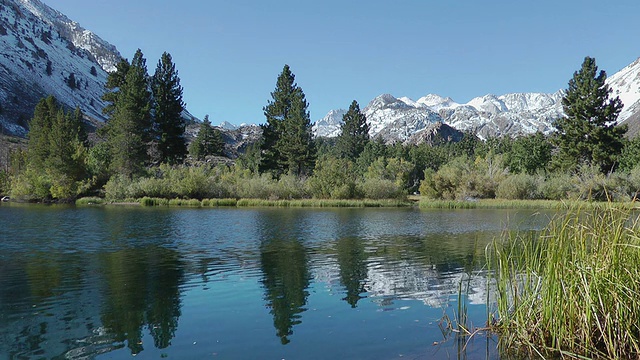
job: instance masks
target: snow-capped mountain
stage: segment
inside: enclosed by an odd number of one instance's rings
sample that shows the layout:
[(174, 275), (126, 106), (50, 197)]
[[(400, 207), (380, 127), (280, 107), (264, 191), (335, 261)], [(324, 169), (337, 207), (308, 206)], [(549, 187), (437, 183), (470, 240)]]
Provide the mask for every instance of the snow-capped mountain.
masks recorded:
[(640, 129), (640, 98), (640, 57), (637, 60), (615, 74), (607, 78), (607, 82), (612, 90), (612, 96), (618, 96), (625, 106), (620, 114), (618, 119), (619, 123), (625, 123), (629, 125), (629, 134), (632, 136), (637, 134)]
[[(465, 104), (456, 103), (453, 99), (434, 94), (429, 94), (415, 101), (407, 97), (396, 98), (388, 94), (381, 95), (372, 100), (363, 110), (370, 125), (370, 136), (381, 136), (387, 142), (408, 142), (412, 135), (437, 123), (441, 122), (461, 131), (471, 131), (481, 138), (506, 135), (513, 136), (538, 132), (549, 133), (553, 131), (553, 121), (564, 115), (561, 100), (563, 96), (563, 89), (552, 94), (540, 93), (514, 93), (497, 96), (490, 94), (475, 98)], [(640, 120), (640, 58), (606, 80), (611, 88), (613, 96), (619, 96), (625, 106), (618, 119), (619, 123), (630, 123), (630, 133), (634, 134), (640, 132), (640, 124), (634, 124)], [(341, 116), (339, 111), (333, 110), (314, 125), (314, 135), (319, 136), (337, 136), (340, 130)]]
[(561, 101), (563, 92), (559, 91), (553, 94), (535, 93), (515, 93), (498, 96), (490, 95), (474, 98), (466, 104), (452, 107), (444, 107), (438, 112), (445, 123), (459, 130), (473, 132), (481, 138), (506, 135), (513, 136), (538, 132), (548, 133), (553, 130), (552, 122), (563, 115)]
[(313, 126), (313, 131), (315, 136), (322, 137), (335, 137), (339, 136), (341, 130), (342, 118), (346, 114), (347, 110), (341, 109), (332, 110), (323, 118), (315, 122)]
[(103, 120), (102, 110), (105, 104), (101, 98), (103, 94), (108, 70), (115, 69), (115, 64), (121, 57), (116, 48), (55, 10), (37, 0), (0, 0), (0, 47), (2, 51), (0, 58), (0, 124), (2, 132), (23, 136), (27, 133), (27, 122), (31, 118), (35, 105), (43, 96), (52, 95), (70, 108), (80, 107), (86, 115), (94, 119)]
[[(363, 109), (370, 126), (370, 135), (382, 137), (387, 143), (400, 142), (407, 142), (413, 135), (438, 123), (444, 123), (458, 130), (475, 132), (481, 138), (500, 135), (515, 135), (533, 133), (540, 131), (546, 133), (552, 131), (552, 121), (563, 115), (561, 103), (562, 91), (553, 94), (529, 93), (506, 94), (501, 96), (489, 95), (475, 98), (465, 104), (459, 104), (451, 99), (432, 94), (423, 97), (416, 101), (406, 97), (396, 98), (388, 94), (378, 96)], [(314, 125), (314, 133), (318, 136), (337, 136), (340, 130), (341, 112), (334, 110)]]

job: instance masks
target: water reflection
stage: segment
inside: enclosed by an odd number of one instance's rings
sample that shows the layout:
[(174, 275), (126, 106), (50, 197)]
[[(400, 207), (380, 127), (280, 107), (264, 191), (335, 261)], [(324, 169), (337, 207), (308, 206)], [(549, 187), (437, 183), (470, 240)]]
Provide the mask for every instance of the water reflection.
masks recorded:
[[(544, 224), (525, 213), (516, 215), (498, 211), (420, 211), (413, 209), (199, 209), (83, 208), (1, 207), (0, 228), (4, 230), (0, 243), (0, 358), (95, 358), (101, 354), (120, 359), (134, 355), (200, 358), (218, 354), (225, 358), (251, 357), (260, 354), (267, 358), (342, 357), (349, 348), (350, 355), (369, 358), (397, 357), (399, 349), (442, 358), (449, 349), (435, 354), (432, 344), (443, 340), (436, 324), (443, 311), (456, 298), (461, 281), (469, 284), (467, 301), (471, 304), (486, 304), (488, 294), (483, 262), (485, 246), (510, 223), (509, 228), (534, 229)], [(474, 308), (482, 322), (485, 305)]]
[(261, 227), (260, 252), (261, 268), (264, 276), (261, 281), (265, 292), (264, 296), (273, 318), (276, 333), (282, 344), (288, 344), (293, 333), (293, 327), (301, 322), (301, 313), (304, 312), (309, 294), (308, 289), (311, 279), (308, 262), (308, 251), (302, 242), (307, 235), (308, 227), (305, 227), (305, 218), (303, 214), (297, 213), (287, 213), (288, 216), (282, 217), (276, 213), (266, 212), (263, 217)]
[(361, 239), (353, 237), (347, 237), (338, 240), (336, 245), (337, 261), (339, 265), (340, 281), (345, 288), (346, 296), (342, 299), (351, 305), (352, 308), (356, 308), (358, 301), (366, 297), (361, 295), (366, 292), (365, 286), (368, 275), (367, 262), (367, 256), (365, 252), (365, 247), (364, 243)]
[(101, 312), (101, 319), (106, 332), (112, 336), (115, 341), (125, 343), (134, 356), (144, 350), (142, 338), (144, 329), (148, 329), (154, 341), (155, 347), (161, 349), (168, 347), (177, 329), (180, 312), (180, 285), (183, 281), (183, 268), (177, 252), (169, 249), (141, 247), (101, 255), (101, 262), (105, 279), (104, 302)]

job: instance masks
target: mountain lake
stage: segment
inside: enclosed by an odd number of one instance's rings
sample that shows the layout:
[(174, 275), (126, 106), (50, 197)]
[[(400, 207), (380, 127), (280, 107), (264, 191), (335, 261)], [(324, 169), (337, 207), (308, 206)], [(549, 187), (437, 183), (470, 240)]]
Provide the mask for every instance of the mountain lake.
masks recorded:
[(486, 245), (506, 230), (536, 231), (547, 224), (553, 212), (526, 210), (421, 210), (416, 208), (336, 209), (240, 208), (203, 209), (124, 206), (81, 207), (9, 204), (0, 204), (0, 359), (128, 359), (133, 356), (148, 359), (499, 359), (498, 336), (482, 331), (465, 338), (452, 331), (449, 320), (459, 318), (460, 308), (466, 306), (467, 323), (478, 328), (485, 326), (493, 302), (489, 295), (484, 254)]

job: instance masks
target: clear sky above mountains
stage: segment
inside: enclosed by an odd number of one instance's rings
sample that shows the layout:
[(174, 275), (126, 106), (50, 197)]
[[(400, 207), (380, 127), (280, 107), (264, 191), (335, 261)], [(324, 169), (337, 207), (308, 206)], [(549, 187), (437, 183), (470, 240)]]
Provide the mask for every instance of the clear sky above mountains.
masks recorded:
[(596, 58), (599, 67), (611, 75), (640, 57), (640, 0), (596, 1), (592, 0), (486, 1), (468, 0), (454, 1), (402, 0), (398, 1), (358, 0), (295, 1), (291, 0), (254, 1), (146, 0), (43, 0), (49, 5), (116, 46), (130, 60), (137, 48), (142, 48), (151, 74), (163, 50), (172, 53), (184, 89), (184, 99), (190, 112), (201, 119), (208, 113), (214, 125), (226, 120), (235, 124), (265, 122), (262, 110), (275, 87), (275, 82), (285, 63), (290, 65), (309, 102), (312, 121), (320, 119), (331, 109), (346, 108), (354, 98), (363, 107), (376, 96), (385, 93), (417, 99), (429, 93), (452, 97), (456, 102), (465, 103), (474, 97), (492, 93), (497, 95), (514, 92), (553, 92), (566, 87), (568, 81), (587, 55)]

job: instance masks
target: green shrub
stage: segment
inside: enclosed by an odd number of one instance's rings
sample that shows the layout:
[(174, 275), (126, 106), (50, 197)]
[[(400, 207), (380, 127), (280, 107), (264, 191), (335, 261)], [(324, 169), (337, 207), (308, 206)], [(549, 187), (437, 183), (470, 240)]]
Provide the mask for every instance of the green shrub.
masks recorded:
[(114, 201), (121, 200), (129, 198), (136, 198), (141, 196), (137, 196), (130, 190), (134, 181), (122, 175), (115, 175), (110, 178), (107, 182), (104, 187), (105, 193), (105, 198), (109, 201)]
[(536, 199), (540, 198), (540, 194), (538, 190), (538, 179), (534, 176), (523, 173), (509, 176), (499, 183), (496, 190), (496, 196), (497, 198), (513, 200), (523, 200)]
[(75, 202), (76, 205), (98, 205), (105, 204), (105, 199), (98, 197), (84, 197), (77, 199)]
[(571, 176), (567, 174), (558, 174), (554, 173), (547, 177), (544, 182), (541, 183), (539, 188), (542, 198), (550, 200), (557, 200), (574, 199), (571, 195), (575, 193), (573, 184)]
[(353, 162), (349, 160), (345, 159), (329, 157), (325, 157), (317, 161), (313, 176), (307, 182), (307, 186), (311, 195), (315, 198), (328, 199), (347, 199), (355, 197), (356, 179)]
[(358, 185), (358, 191), (363, 194), (366, 199), (401, 199), (406, 197), (406, 193), (396, 182), (385, 179), (368, 179), (363, 183)]

